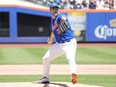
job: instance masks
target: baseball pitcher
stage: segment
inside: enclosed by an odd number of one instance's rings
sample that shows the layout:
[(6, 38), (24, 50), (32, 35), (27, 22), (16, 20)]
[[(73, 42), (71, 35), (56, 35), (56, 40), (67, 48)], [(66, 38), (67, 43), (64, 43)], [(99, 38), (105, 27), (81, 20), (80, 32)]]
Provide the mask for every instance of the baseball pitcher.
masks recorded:
[(77, 67), (75, 59), (75, 56), (77, 44), (75, 37), (70, 24), (68, 19), (66, 15), (59, 13), (59, 8), (58, 4), (54, 3), (51, 3), (50, 7), (50, 11), (52, 15), (51, 23), (51, 27), (50, 28), (51, 34), (49, 38), (48, 39), (48, 44), (51, 44), (54, 37), (55, 37), (56, 41), (56, 42), (46, 53), (43, 58), (43, 75), (42, 79), (41, 79), (35, 82), (42, 83), (49, 83), (50, 81), (49, 77), (50, 65), (50, 61), (56, 58), (64, 53), (65, 54), (69, 64), (70, 70), (70, 74), (72, 83), (75, 84), (77, 81), (77, 77), (76, 73)]

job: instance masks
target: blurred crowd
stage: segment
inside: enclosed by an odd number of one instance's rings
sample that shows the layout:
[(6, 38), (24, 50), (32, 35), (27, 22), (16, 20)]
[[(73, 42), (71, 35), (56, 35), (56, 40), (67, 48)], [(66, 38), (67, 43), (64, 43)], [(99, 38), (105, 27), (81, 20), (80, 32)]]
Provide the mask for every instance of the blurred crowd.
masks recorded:
[(44, 5), (48, 5), (53, 2), (54, 2), (58, 3), (61, 9), (77, 9), (82, 10), (91, 9), (106, 10), (112, 9), (116, 9), (116, 0), (43, 0)]

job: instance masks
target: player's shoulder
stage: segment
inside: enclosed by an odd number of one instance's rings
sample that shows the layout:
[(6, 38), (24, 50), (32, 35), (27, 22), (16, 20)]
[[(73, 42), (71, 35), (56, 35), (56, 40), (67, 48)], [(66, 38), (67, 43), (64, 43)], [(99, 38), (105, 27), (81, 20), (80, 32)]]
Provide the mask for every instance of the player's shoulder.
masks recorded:
[(58, 14), (60, 18), (61, 17), (63, 16), (66, 17), (66, 14), (61, 13)]
[(67, 16), (65, 14), (61, 13), (59, 15), (60, 20), (61, 19), (67, 19)]

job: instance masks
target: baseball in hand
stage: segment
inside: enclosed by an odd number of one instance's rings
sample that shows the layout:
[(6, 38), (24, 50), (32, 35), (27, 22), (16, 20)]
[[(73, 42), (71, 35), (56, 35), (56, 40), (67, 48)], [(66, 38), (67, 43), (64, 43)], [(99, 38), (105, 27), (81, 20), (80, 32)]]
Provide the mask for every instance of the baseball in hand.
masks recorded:
[(50, 38), (48, 38), (48, 42), (47, 40), (48, 44), (50, 44), (52, 43), (52, 39)]

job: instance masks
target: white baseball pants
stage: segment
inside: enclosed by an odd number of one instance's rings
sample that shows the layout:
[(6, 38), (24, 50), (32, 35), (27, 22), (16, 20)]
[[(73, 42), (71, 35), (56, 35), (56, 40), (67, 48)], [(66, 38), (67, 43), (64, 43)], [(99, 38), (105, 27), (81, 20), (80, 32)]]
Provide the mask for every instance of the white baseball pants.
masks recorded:
[(70, 42), (62, 43), (55, 43), (46, 53), (43, 58), (43, 76), (48, 77), (49, 79), (50, 65), (50, 61), (56, 58), (64, 53), (65, 53), (66, 57), (68, 61), (70, 70), (70, 74), (75, 73), (76, 73), (77, 67), (75, 59), (75, 55), (77, 46), (77, 44), (75, 37), (73, 40), (72, 38)]

